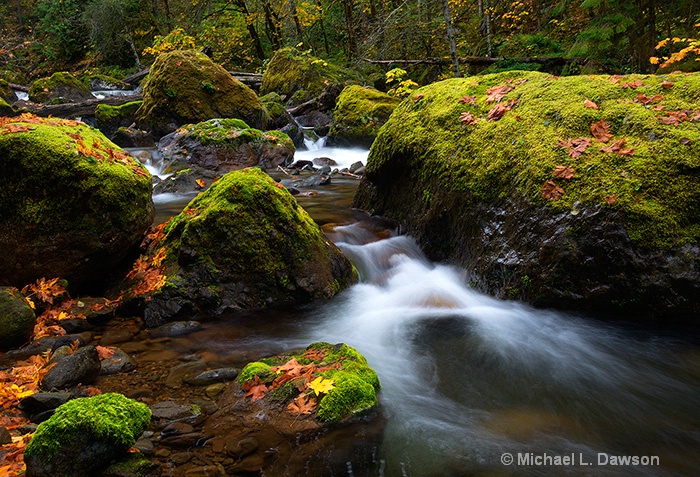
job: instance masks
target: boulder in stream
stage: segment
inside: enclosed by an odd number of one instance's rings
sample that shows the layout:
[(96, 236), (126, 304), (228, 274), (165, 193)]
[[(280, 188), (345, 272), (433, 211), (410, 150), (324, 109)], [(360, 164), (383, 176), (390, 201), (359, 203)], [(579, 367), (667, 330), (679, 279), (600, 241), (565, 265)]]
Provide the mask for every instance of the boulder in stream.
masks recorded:
[(73, 289), (101, 278), (138, 246), (144, 232), (153, 220), (154, 207), (151, 198), (151, 175), (139, 162), (111, 142), (101, 133), (78, 121), (22, 115), (14, 118), (3, 118), (0, 125), (0, 208), (3, 212), (0, 218), (0, 284), (21, 287), (42, 277), (63, 277)]
[(214, 118), (237, 118), (256, 128), (263, 128), (268, 123), (268, 115), (261, 101), (255, 92), (232, 76), (222, 67), (214, 62), (203, 53), (195, 50), (177, 50), (159, 55), (151, 68), (149, 75), (143, 85), (143, 102), (136, 115), (139, 127), (152, 131), (156, 137), (161, 137), (186, 124), (196, 123)]
[(58, 104), (65, 103), (80, 102), (94, 98), (89, 89), (71, 74), (67, 72), (58, 72), (49, 77), (37, 79), (31, 86), (28, 93), (30, 101), (38, 103)]
[(35, 312), (29, 305), (17, 288), (11, 287), (0, 287), (0, 350), (22, 345), (28, 340), (33, 330), (36, 320)]
[(137, 305), (144, 308), (145, 325), (152, 327), (180, 319), (190, 319), (199, 312), (216, 316), (225, 313), (301, 304), (330, 297), (356, 281), (356, 273), (348, 260), (323, 234), (317, 225), (282, 185), (276, 183), (261, 169), (246, 169), (228, 173), (188, 204), (183, 212), (150, 234), (147, 255), (135, 264), (128, 277), (132, 279), (130, 293)]
[(368, 158), (365, 176), (353, 205), (399, 221), (406, 232), (414, 236), (431, 259), (456, 263), (467, 269), (472, 286), (499, 297), (521, 299), (538, 306), (591, 311), (642, 318), (696, 318), (700, 312), (700, 182), (700, 74), (556, 77), (538, 72), (511, 72), (443, 81), (418, 89), (396, 109), (379, 133)]
[(40, 424), (25, 451), (24, 456), (27, 468), (26, 477), (52, 477), (57, 476), (76, 477), (96, 474), (115, 460), (126, 457), (128, 449), (132, 446), (150, 423), (151, 413), (147, 406), (116, 393), (109, 393), (96, 396), (71, 400), (57, 408), (54, 414), (46, 421)]

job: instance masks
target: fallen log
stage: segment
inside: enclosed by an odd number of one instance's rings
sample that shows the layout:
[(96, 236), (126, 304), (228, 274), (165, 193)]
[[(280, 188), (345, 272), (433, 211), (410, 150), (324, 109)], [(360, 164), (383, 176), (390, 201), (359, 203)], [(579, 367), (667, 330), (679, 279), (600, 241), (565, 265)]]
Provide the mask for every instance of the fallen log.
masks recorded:
[(101, 99), (96, 98), (77, 103), (67, 103), (51, 105), (40, 104), (24, 100), (16, 101), (12, 106), (18, 113), (29, 112), (42, 117), (46, 117), (50, 116), (70, 119), (78, 117), (93, 116), (98, 105), (103, 104), (114, 106), (118, 106), (133, 101), (141, 100), (142, 96), (140, 93), (126, 96), (109, 96)]
[(9, 83), (10, 88), (16, 91), (28, 92), (30, 88), (29, 89), (29, 86), (18, 85), (20, 84)]

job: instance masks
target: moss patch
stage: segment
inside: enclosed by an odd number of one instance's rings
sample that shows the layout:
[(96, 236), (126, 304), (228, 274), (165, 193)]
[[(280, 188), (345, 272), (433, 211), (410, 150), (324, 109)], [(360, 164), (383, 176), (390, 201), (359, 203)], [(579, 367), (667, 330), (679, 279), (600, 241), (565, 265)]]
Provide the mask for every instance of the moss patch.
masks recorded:
[[(700, 128), (700, 75), (633, 76), (615, 77), (606, 76), (556, 77), (540, 73), (515, 71), (464, 79), (448, 80), (421, 88), (399, 106), (380, 132), (368, 159), (367, 174), (378, 179), (392, 176), (391, 168), (418, 169), (426, 177), (440, 178), (435, 184), (473, 197), (473, 203), (492, 203), (517, 190), (535, 203), (545, 205), (556, 211), (570, 211), (581, 205), (611, 208), (619, 212), (631, 240), (642, 248), (655, 248), (700, 242)], [(560, 141), (588, 137), (593, 142), (580, 157), (573, 157)], [(602, 120), (610, 125), (611, 140), (604, 144), (592, 137), (591, 124)], [(564, 189), (564, 194), (553, 202), (543, 197), (543, 185), (549, 181)], [(508, 85), (513, 88), (498, 102), (487, 103), (489, 88)], [(624, 138), (624, 149), (633, 149), (633, 153), (625, 155), (600, 150)], [(498, 120), (488, 120), (489, 113), (494, 107), (510, 103), (510, 109)], [(559, 165), (572, 168), (576, 174), (569, 180), (555, 177), (554, 170)], [(669, 115), (688, 110), (689, 120), (667, 125)], [(465, 112), (479, 121), (467, 124), (459, 119)], [(598, 109), (586, 107), (586, 100), (596, 103)]]
[[(345, 344), (333, 345), (322, 341), (310, 345), (300, 352), (281, 355), (250, 363), (242, 370), (238, 381), (244, 386), (256, 376), (271, 389), (271, 397), (280, 398), (276, 393), (278, 387), (273, 383), (288, 374), (289, 380), (282, 379), (287, 385), (290, 381), (293, 385), (283, 393), (285, 401), (291, 402), (299, 398), (300, 394), (305, 394), (309, 398), (315, 396), (318, 400), (318, 406), (315, 412), (316, 417), (323, 422), (336, 422), (373, 407), (377, 404), (377, 393), (380, 388), (379, 379), (364, 357), (353, 348)], [(302, 366), (297, 377), (295, 372), (289, 373), (279, 367), (293, 360)], [(319, 379), (330, 384), (328, 390), (316, 393), (310, 384)], [(305, 381), (308, 386), (302, 391), (297, 390)]]
[[(57, 102), (61, 102), (72, 99), (90, 99), (92, 96), (88, 88), (68, 72), (57, 72), (50, 77), (37, 79), (31, 86), (28, 93), (30, 100), (39, 103), (53, 102), (51, 100), (57, 100)], [(65, 97), (65, 99), (59, 99)]]
[(343, 89), (337, 100), (334, 112), (334, 122), (329, 134), (330, 137), (341, 138), (351, 141), (367, 142), (371, 143), (376, 136), (380, 127), (384, 124), (401, 100), (372, 88), (355, 85), (350, 85)]
[(290, 149), (293, 153), (295, 146), (287, 135), (279, 131), (264, 131), (249, 127), (244, 121), (237, 119), (214, 119), (200, 123), (187, 125), (178, 129), (178, 133), (188, 138), (193, 139), (204, 145), (215, 145), (231, 147), (237, 147), (243, 144), (255, 146), (267, 145), (271, 147), (280, 146)]

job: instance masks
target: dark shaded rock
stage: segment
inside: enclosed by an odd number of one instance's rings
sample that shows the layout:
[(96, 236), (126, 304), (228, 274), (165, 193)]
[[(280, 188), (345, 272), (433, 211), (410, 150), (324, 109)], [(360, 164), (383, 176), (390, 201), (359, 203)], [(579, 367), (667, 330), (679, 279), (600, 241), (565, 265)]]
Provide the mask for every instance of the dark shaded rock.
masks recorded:
[[(322, 167), (326, 166), (330, 167), (338, 165), (336, 161), (330, 158), (326, 157), (319, 157), (313, 159), (313, 164), (316, 166), (320, 166)], [(330, 170), (326, 171), (330, 173)]]
[(32, 416), (48, 411), (52, 411), (69, 401), (72, 397), (71, 393), (61, 392), (39, 392), (22, 399), (17, 407), (30, 416), (30, 420), (34, 422), (38, 422), (37, 420), (31, 417)]
[(0, 207), (3, 212), (0, 218), (0, 249), (4, 251), (0, 256), (0, 284), (26, 285), (42, 277), (61, 277), (66, 279), (73, 290), (89, 282), (92, 287), (97, 283), (138, 246), (145, 231), (153, 219), (154, 208), (151, 198), (151, 176), (141, 164), (109, 141), (104, 135), (80, 122), (49, 118), (27, 121), (19, 117), (4, 127), (30, 128), (26, 131), (0, 134)]
[(189, 434), (194, 432), (194, 427), (189, 424), (181, 422), (174, 422), (169, 424), (162, 429), (160, 433), (162, 437), (167, 437), (177, 435), (185, 434)]
[(23, 360), (28, 358), (33, 355), (41, 354), (47, 351), (58, 349), (62, 346), (70, 345), (77, 341), (79, 346), (85, 346), (85, 339), (80, 335), (71, 334), (69, 335), (45, 337), (33, 342), (22, 348), (9, 351), (0, 357), (0, 361), (4, 362), (12, 360)]
[(220, 368), (205, 371), (191, 377), (185, 377), (184, 382), (191, 385), (198, 386), (206, 386), (214, 383), (231, 381), (236, 378), (238, 374), (238, 370), (234, 368)]
[(0, 446), (11, 443), (12, 441), (12, 437), (10, 433), (6, 427), (2, 426), (0, 426)]
[(111, 329), (107, 330), (103, 333), (99, 343), (102, 346), (108, 346), (129, 341), (134, 337), (134, 332), (121, 328)]
[(181, 386), (185, 380), (190, 377), (195, 376), (205, 371), (207, 367), (205, 362), (200, 361), (196, 361), (192, 362), (182, 363), (171, 368), (166, 379), (166, 386), (173, 388)]
[[(455, 263), (466, 268), (473, 287), (498, 297), (524, 300), (537, 306), (586, 311), (636, 319), (695, 320), (700, 313), (700, 227), (700, 176), (700, 158), (681, 140), (698, 136), (691, 123), (675, 125), (663, 124), (655, 111), (635, 101), (639, 92), (623, 89), (603, 76), (557, 78), (537, 72), (513, 72), (480, 77), (478, 89), (466, 79), (445, 81), (421, 88), (414, 99), (403, 102), (383, 127), (372, 148), (354, 206), (398, 220), (405, 231), (415, 237), (430, 259)], [(594, 138), (584, 154), (573, 153), (566, 140), (588, 135), (592, 124), (602, 120), (608, 121), (611, 144), (622, 139), (635, 150), (621, 156)], [(664, 100), (686, 110), (700, 110), (700, 101), (682, 92), (700, 87), (700, 74), (668, 76), (675, 86), (663, 92)], [(498, 121), (487, 119), (494, 105), (485, 103), (488, 88), (505, 85), (514, 88), (500, 103), (513, 106)], [(459, 99), (474, 96), (477, 101), (469, 113), (483, 119), (465, 125), (458, 119), (464, 108)], [(639, 80), (647, 92), (662, 91), (661, 76), (629, 76), (625, 81)], [(584, 99), (599, 98), (607, 107), (599, 109), (585, 108)], [(575, 170), (570, 180), (556, 174), (557, 165)], [(556, 197), (547, 191), (555, 187), (562, 189)]]
[(129, 127), (119, 127), (110, 138), (114, 143), (121, 147), (127, 147), (131, 148), (140, 147), (155, 147), (156, 144), (154, 139), (150, 132), (145, 131), (141, 129)]
[(36, 320), (36, 315), (17, 288), (9, 287), (0, 287), (0, 349), (5, 349), (21, 345), (27, 341), (33, 330)]
[(168, 337), (183, 336), (202, 329), (201, 322), (191, 320), (189, 321), (183, 321), (171, 322), (150, 330), (149, 333), (154, 337)]
[(190, 418), (199, 414), (197, 409), (193, 409), (193, 405), (183, 404), (170, 400), (156, 403), (150, 407), (154, 420), (164, 421), (168, 422), (179, 419)]
[(207, 437), (203, 434), (199, 432), (189, 432), (191, 433), (171, 435), (160, 439), (159, 444), (162, 445), (172, 447), (182, 447), (186, 448), (205, 445)]
[(60, 359), (46, 374), (41, 382), (41, 387), (48, 390), (69, 388), (78, 384), (91, 384), (99, 374), (101, 367), (97, 351), (94, 346), (86, 346), (79, 349), (72, 354)]
[(290, 194), (260, 169), (249, 169), (228, 173), (188, 204), (184, 212), (172, 219), (165, 231), (165, 237), (158, 247), (165, 247), (166, 256), (161, 265), (166, 281), (159, 290), (149, 293), (150, 300), (143, 300), (145, 324), (151, 328), (201, 311), (215, 315), (230, 311), (249, 310), (303, 303), (331, 297), (357, 279), (350, 263), (335, 246), (326, 239), (318, 227)]
[[(252, 437), (242, 439), (235, 444), (231, 443), (227, 443), (226, 452), (233, 457), (237, 459), (242, 459), (253, 453), (258, 449), (260, 445), (258, 441)], [(234, 444), (232, 445), (229, 448), (229, 444)]]
[(51, 418), (39, 425), (31, 441), (25, 449), (26, 477), (82, 477), (88, 475), (94, 475), (113, 461), (127, 454), (128, 449), (136, 442), (136, 438), (144, 431), (150, 420), (150, 412), (146, 406), (117, 394), (110, 393), (91, 397), (72, 400), (58, 408)]
[(115, 348), (112, 356), (101, 360), (100, 375), (108, 375), (133, 371), (137, 366), (133, 359), (121, 349)]
[(360, 161), (358, 161), (354, 163), (349, 167), (349, 172), (353, 173), (357, 173), (360, 169), (364, 169), (364, 164)]
[[(126, 457), (111, 465), (108, 468), (101, 472), (100, 477), (159, 477), (162, 475), (161, 466), (157, 463), (145, 458), (141, 453), (130, 454)], [(134, 447), (138, 448), (138, 440)], [(146, 452), (140, 449), (142, 453)]]
[(137, 122), (141, 128), (150, 130), (157, 138), (174, 131), (179, 126), (196, 123), (214, 118), (238, 118), (255, 128), (264, 128), (268, 120), (267, 113), (262, 103), (254, 91), (230, 75), (226, 70), (202, 53), (194, 50), (178, 50), (159, 55), (153, 64), (148, 77), (143, 84), (143, 102), (137, 113)]

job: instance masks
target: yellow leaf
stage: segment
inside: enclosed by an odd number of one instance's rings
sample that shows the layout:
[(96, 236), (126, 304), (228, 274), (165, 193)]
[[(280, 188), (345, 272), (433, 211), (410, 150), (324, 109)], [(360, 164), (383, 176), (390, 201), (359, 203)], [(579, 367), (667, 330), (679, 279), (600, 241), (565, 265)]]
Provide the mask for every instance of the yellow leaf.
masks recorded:
[(318, 377), (307, 386), (313, 390), (316, 395), (318, 395), (321, 393), (326, 393), (332, 389), (334, 389), (334, 381), (331, 379), (325, 379), (322, 377)]

